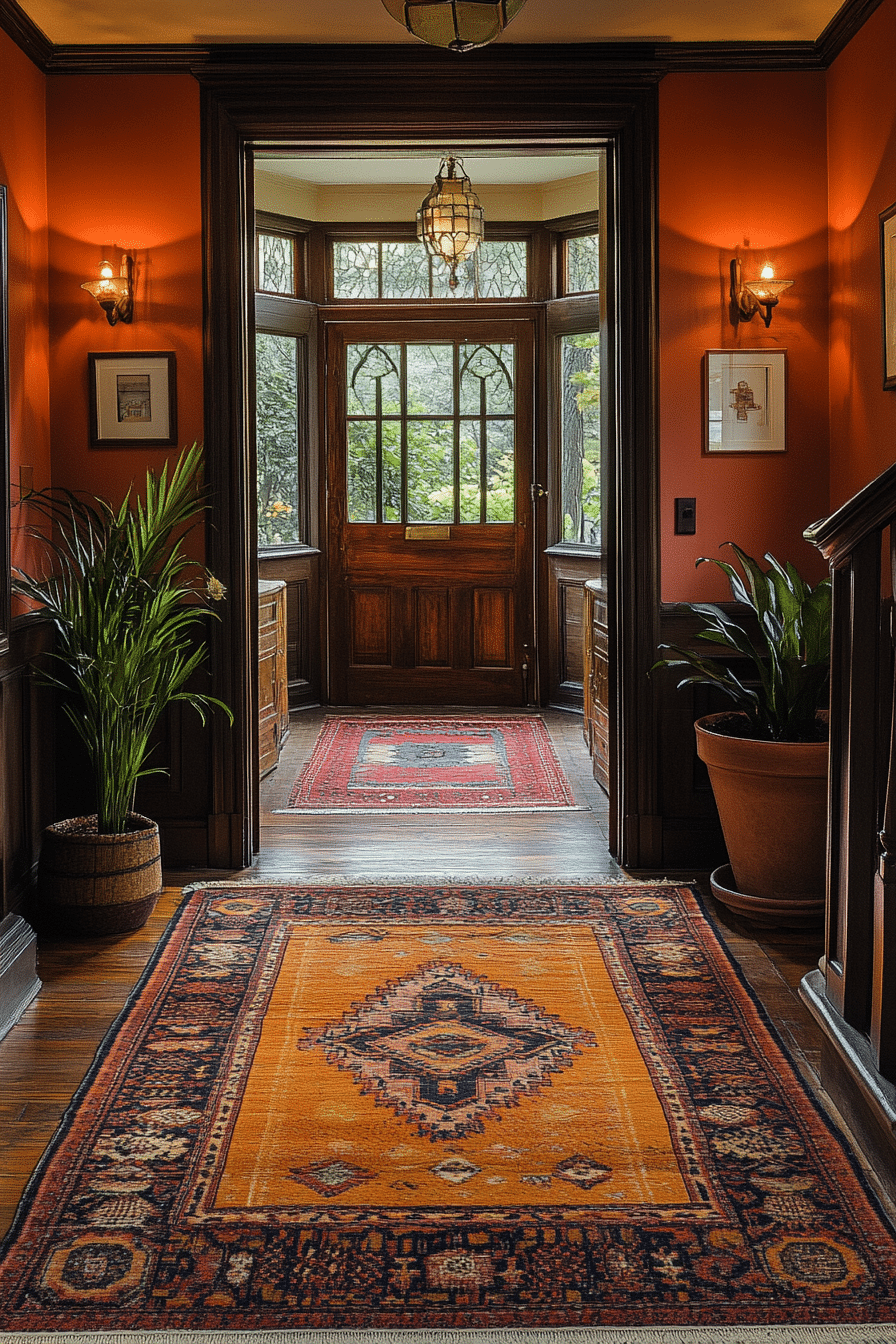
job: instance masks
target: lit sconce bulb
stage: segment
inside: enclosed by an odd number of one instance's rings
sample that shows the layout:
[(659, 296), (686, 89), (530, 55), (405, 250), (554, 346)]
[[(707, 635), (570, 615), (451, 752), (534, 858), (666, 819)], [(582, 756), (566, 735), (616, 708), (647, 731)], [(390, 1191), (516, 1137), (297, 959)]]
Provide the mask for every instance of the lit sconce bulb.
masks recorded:
[(767, 262), (762, 268), (758, 279), (751, 281), (743, 281), (740, 258), (734, 258), (730, 264), (731, 284), (730, 294), (736, 321), (749, 321), (757, 311), (761, 313), (765, 327), (770, 325), (773, 309), (778, 303), (780, 296), (793, 285), (793, 281), (775, 279), (775, 268)]
[(131, 322), (133, 313), (133, 262), (130, 254), (123, 254), (119, 275), (116, 276), (113, 267), (107, 260), (103, 260), (99, 269), (99, 279), (82, 284), (82, 288), (92, 294), (106, 314), (109, 325), (115, 325), (118, 321)]

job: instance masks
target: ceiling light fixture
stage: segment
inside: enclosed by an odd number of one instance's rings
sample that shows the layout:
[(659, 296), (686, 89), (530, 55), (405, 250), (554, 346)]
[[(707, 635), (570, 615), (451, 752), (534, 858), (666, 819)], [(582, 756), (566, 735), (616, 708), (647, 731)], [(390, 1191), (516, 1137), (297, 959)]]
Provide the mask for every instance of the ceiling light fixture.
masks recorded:
[(109, 324), (114, 326), (118, 321), (130, 323), (133, 315), (133, 261), (130, 255), (124, 254), (121, 259), (119, 276), (115, 277), (113, 268), (109, 262), (105, 260), (100, 264), (100, 276), (98, 280), (83, 283), (80, 287), (93, 295), (105, 312)]
[(465, 51), (486, 45), (494, 40), (523, 7), (525, 0), (383, 0), (384, 6), (391, 16), (404, 25), (412, 35), (429, 44), (457, 51)]
[(757, 311), (761, 311), (765, 326), (769, 327), (772, 316), (772, 310), (777, 304), (782, 293), (794, 283), (792, 280), (780, 280), (775, 278), (774, 268), (768, 264), (763, 267), (759, 278), (748, 282), (743, 281), (740, 259), (733, 258), (730, 265), (732, 306), (736, 316), (736, 321), (749, 321)]
[(482, 206), (472, 189), (469, 178), (463, 174), (463, 161), (449, 155), (442, 163), (432, 188), (417, 211), (417, 236), (429, 253), (444, 260), (450, 270), (449, 285), (452, 290), (459, 284), (456, 271), (459, 264), (473, 256), (483, 237), (484, 218)]

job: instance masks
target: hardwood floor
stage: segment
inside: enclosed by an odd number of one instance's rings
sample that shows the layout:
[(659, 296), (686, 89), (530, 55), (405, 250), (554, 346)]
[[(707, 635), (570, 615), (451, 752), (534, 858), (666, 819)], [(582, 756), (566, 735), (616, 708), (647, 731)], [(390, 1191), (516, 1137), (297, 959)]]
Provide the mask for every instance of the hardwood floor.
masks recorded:
[[(343, 875), (353, 880), (400, 875), (410, 880), (523, 878), (601, 878), (625, 876), (608, 852), (608, 812), (606, 798), (594, 782), (578, 716), (557, 711), (542, 712), (580, 810), (561, 813), (430, 815), (385, 817), (277, 815), (317, 735), (324, 711), (312, 710), (292, 715), (290, 735), (277, 769), (262, 782), (262, 847), (255, 864), (240, 873), (166, 872), (166, 890), (148, 924), (137, 933), (115, 938), (65, 942), (43, 939), (40, 944), (41, 993), (0, 1046), (0, 1232), (7, 1230), (28, 1178), (84, 1076), (101, 1041), (125, 1003), (180, 899), (182, 885), (215, 877), (284, 880)], [(821, 951), (821, 934), (755, 930), (715, 907), (710, 897), (706, 902), (718, 931), (776, 1025), (800, 1072), (825, 1104), (818, 1082), (819, 1033), (796, 991), (802, 975), (816, 963)], [(631, 873), (632, 878), (663, 876), (696, 882), (707, 892), (706, 873)]]

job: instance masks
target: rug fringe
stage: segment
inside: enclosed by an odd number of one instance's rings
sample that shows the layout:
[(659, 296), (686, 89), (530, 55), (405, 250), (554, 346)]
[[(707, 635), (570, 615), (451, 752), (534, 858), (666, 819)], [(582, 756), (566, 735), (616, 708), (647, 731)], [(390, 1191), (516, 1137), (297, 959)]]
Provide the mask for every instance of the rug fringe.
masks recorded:
[(0, 1333), (1, 1344), (895, 1344), (896, 1323), (862, 1325), (820, 1326), (793, 1325), (684, 1327), (664, 1326), (633, 1328), (597, 1327), (542, 1329), (517, 1328), (486, 1330), (373, 1330), (191, 1331), (66, 1332), (49, 1334)]
[(334, 815), (357, 816), (440, 815), (485, 815), (496, 817), (505, 814), (575, 812), (592, 810), (586, 806), (558, 804), (553, 805), (507, 806), (489, 808), (479, 807), (453, 807), (449, 806), (389, 808), (378, 809), (357, 807), (349, 808), (289, 807), (271, 809), (271, 814), (311, 816)]

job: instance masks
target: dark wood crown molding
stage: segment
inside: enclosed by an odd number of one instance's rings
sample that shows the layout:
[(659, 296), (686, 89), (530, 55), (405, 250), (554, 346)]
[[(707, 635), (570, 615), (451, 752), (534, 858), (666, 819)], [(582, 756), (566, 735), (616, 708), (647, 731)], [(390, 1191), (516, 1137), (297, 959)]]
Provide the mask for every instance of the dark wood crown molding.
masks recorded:
[(126, 46), (86, 45), (58, 45), (54, 47), (44, 69), (49, 74), (92, 75), (194, 73), (208, 58), (210, 48), (190, 45), (142, 45)]
[[(173, 46), (49, 45), (42, 66), (47, 73), (64, 74), (202, 73), (206, 81), (259, 78), (311, 68), (344, 68), (345, 62), (355, 63), (359, 70), (372, 65), (381, 68), (384, 52), (401, 73), (405, 54), (428, 51), (440, 70), (459, 62), (456, 56), (434, 48), (369, 45), (339, 45), (229, 44), (202, 47), (189, 45)], [(791, 42), (621, 43), (546, 46), (504, 44), (488, 50), (504, 63), (526, 66), (535, 63), (535, 52), (566, 69), (571, 59), (589, 61), (603, 78), (622, 75), (628, 83), (637, 75), (650, 81), (670, 72), (734, 72), (822, 70), (827, 66), (815, 41)], [(881, 0), (855, 0), (856, 6), (872, 11)], [(851, 25), (839, 41), (840, 51), (861, 23)], [(473, 51), (462, 58), (469, 66), (482, 57)], [(0, 0), (0, 5), (14, 4), (16, 0)]]
[(38, 68), (45, 70), (53, 51), (53, 44), (14, 0), (0, 0), (0, 26)]
[(880, 4), (882, 0), (847, 0), (815, 42), (825, 68), (829, 67), (857, 33)]
[(668, 72), (723, 72), (730, 73), (741, 72), (821, 70), (825, 68), (816, 43), (812, 41), (776, 42), (732, 42), (670, 43), (657, 47), (657, 55), (664, 63)]
[[(380, 66), (385, 52), (399, 73), (421, 53), (433, 72), (449, 63), (458, 66), (458, 57), (438, 49), (413, 46), (287, 44), (53, 44), (14, 0), (0, 0), (0, 26), (38, 67), (48, 74), (202, 73), (232, 80), (236, 74), (248, 78), (278, 71), (345, 66), (346, 61)], [(816, 41), (653, 43), (634, 42), (549, 45), (505, 43), (465, 54), (460, 60), (473, 67), (486, 55), (496, 56), (501, 70), (509, 63), (526, 65), (556, 62), (566, 69), (571, 56), (597, 64), (603, 78), (621, 77), (630, 84), (639, 69), (648, 82), (672, 72), (805, 71), (826, 69), (857, 33), (882, 0), (847, 0)]]

